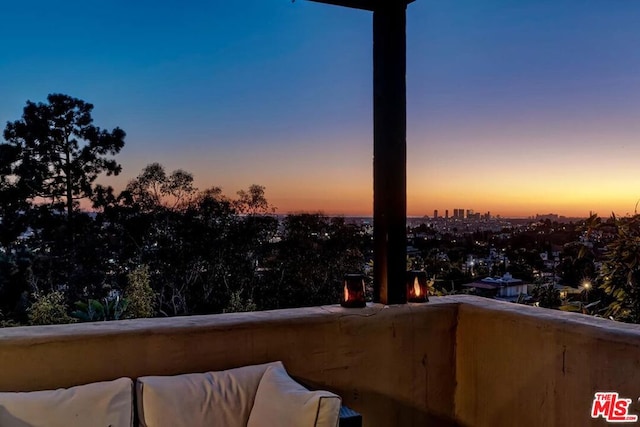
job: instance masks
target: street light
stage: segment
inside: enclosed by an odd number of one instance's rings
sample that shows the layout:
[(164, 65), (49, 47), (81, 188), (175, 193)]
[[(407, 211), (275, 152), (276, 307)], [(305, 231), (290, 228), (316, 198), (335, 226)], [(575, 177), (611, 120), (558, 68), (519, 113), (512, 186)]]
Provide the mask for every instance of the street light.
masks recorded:
[(592, 284), (590, 280), (586, 279), (584, 279), (579, 287), (579, 288), (584, 295), (583, 294), (583, 298), (587, 303), (588, 301), (588, 294), (592, 287)]

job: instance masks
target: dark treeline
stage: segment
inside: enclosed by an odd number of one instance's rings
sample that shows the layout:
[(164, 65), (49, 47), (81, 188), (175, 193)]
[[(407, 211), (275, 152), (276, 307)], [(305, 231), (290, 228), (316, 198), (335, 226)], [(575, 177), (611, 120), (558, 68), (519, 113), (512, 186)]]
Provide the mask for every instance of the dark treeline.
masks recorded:
[(338, 302), (341, 277), (346, 273), (362, 272), (369, 240), (358, 227), (347, 223), (341, 218), (328, 218), (319, 214), (290, 215), (279, 222), (265, 196), (265, 187), (254, 185), (229, 199), (216, 187), (198, 191), (193, 185), (193, 177), (188, 171), (178, 170), (169, 173), (158, 163), (150, 164), (117, 195), (113, 188), (94, 184), (100, 174), (120, 174), (121, 168), (114, 158), (124, 145), (125, 132), (118, 128), (108, 131), (94, 126), (91, 118), (92, 105), (65, 95), (49, 95), (47, 104), (27, 102), (21, 119), (7, 124), (0, 150), (0, 325), (57, 323), (78, 320), (105, 320), (132, 317), (167, 316), (268, 309), (334, 303)]

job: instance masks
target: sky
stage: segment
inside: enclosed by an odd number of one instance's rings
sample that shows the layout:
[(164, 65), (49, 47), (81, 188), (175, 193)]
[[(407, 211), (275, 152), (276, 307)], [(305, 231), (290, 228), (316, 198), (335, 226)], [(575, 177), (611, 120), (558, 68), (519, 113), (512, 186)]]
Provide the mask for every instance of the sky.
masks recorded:
[[(94, 104), (94, 123), (103, 128), (122, 127), (127, 133), (125, 148), (116, 157), (123, 167), (122, 175), (99, 180), (120, 190), (150, 162), (160, 162), (168, 171), (182, 169), (193, 172), (198, 189), (219, 185), (229, 197), (253, 184), (265, 185), (267, 199), (282, 213), (304, 211), (366, 216), (372, 213), (372, 13), (300, 0), (190, 1), (4, 0), (0, 30), (0, 124), (19, 119), (26, 101), (45, 101), (48, 93), (64, 93)], [(587, 216), (591, 210), (602, 215), (632, 213), (640, 195), (640, 0), (416, 0), (407, 10), (407, 211), (412, 217), (461, 208), (513, 217), (552, 213), (569, 216)]]

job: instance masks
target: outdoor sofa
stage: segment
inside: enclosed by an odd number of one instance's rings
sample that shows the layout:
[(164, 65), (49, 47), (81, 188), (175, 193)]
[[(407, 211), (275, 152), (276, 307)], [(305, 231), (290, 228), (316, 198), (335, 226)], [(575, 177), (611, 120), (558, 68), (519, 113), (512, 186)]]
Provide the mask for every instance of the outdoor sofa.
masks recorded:
[(339, 396), (327, 391), (310, 391), (292, 379), (287, 373), (281, 361), (214, 372), (196, 373), (168, 376), (146, 376), (135, 379), (125, 378), (76, 386), (66, 389), (26, 392), (0, 392), (0, 427), (197, 427), (204, 426), (239, 427), (335, 427), (339, 424), (341, 409), (341, 400)]

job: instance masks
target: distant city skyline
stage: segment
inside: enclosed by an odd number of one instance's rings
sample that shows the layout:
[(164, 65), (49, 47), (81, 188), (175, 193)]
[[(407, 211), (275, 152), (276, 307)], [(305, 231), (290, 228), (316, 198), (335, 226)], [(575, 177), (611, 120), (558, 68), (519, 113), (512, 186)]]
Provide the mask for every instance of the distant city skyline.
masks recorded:
[[(192, 172), (200, 189), (219, 185), (229, 197), (252, 184), (265, 185), (267, 198), (281, 213), (305, 211), (368, 216), (372, 211), (372, 179), (371, 16), (365, 12), (305, 2), (246, 0), (240, 7), (234, 2), (114, 1), (95, 4), (71, 0), (60, 3), (37, 0), (28, 3), (9, 0), (4, 6), (0, 37), (3, 53), (0, 57), (0, 123), (19, 119), (26, 100), (44, 101), (48, 93), (65, 93), (94, 104), (95, 125), (106, 128), (119, 126), (127, 132), (126, 146), (116, 158), (124, 166), (122, 176), (99, 180), (120, 190), (149, 163), (158, 161), (170, 171), (178, 168)], [(597, 0), (582, 1), (510, 0), (418, 0), (408, 6), (407, 48), (408, 216), (424, 216), (461, 206), (510, 218), (552, 213), (570, 217), (586, 217), (591, 210), (602, 216), (633, 214), (640, 192), (638, 168), (640, 124), (640, 2)]]

